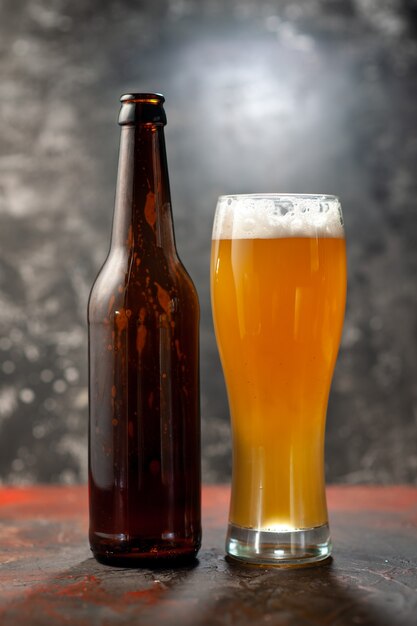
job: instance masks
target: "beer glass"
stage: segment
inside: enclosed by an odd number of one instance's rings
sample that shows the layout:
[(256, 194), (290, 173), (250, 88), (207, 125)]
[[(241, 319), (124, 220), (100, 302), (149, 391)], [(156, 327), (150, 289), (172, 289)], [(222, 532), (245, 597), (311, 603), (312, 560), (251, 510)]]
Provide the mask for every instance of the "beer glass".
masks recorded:
[(325, 489), (324, 464), (324, 440), (327, 403), (343, 325), (346, 291), (346, 259), (343, 220), (338, 197), (326, 195), (253, 194), (221, 196), (218, 201), (213, 230), (211, 269), (211, 291), (214, 326), (228, 394), (232, 430), (233, 450), (232, 486), (226, 550), (231, 557), (252, 563), (286, 565), (306, 564), (326, 559), (331, 552)]

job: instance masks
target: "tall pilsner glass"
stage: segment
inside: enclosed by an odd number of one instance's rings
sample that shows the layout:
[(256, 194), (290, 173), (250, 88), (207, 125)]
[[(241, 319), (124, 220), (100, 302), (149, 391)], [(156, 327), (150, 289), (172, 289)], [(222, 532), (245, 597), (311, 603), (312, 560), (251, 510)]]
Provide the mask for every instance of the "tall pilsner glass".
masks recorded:
[(227, 387), (232, 426), (233, 452), (233, 477), (226, 551), (230, 556), (253, 563), (300, 564), (323, 560), (331, 554), (331, 547), (325, 491), (324, 462), (324, 440), (327, 403), (343, 325), (346, 291), (346, 257), (342, 215), (339, 201), (335, 196), (319, 195), (264, 194), (221, 196), (218, 201), (213, 230), (211, 273), (212, 305), (216, 336)]

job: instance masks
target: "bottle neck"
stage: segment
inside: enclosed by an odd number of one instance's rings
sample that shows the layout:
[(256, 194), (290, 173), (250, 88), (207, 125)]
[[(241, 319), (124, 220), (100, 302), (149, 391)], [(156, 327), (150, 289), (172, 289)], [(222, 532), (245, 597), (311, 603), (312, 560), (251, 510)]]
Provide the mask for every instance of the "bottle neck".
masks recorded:
[(142, 250), (154, 247), (162, 248), (172, 254), (176, 254), (171, 208), (171, 203), (165, 143), (163, 126), (158, 124), (122, 125), (115, 207), (111, 248), (123, 247), (128, 249)]

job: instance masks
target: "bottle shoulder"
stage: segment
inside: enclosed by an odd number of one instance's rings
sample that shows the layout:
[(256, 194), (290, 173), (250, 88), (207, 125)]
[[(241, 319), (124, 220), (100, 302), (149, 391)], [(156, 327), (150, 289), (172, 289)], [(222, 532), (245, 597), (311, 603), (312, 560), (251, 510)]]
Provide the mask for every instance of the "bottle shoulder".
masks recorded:
[(169, 255), (147, 256), (140, 258), (138, 254), (117, 251), (110, 252), (93, 285), (90, 295), (88, 309), (88, 315), (89, 321), (98, 321), (123, 309), (128, 309), (134, 316), (139, 316), (141, 310), (152, 311), (156, 314), (182, 315), (188, 313), (199, 317), (199, 305), (197, 291), (187, 271), (177, 255)]

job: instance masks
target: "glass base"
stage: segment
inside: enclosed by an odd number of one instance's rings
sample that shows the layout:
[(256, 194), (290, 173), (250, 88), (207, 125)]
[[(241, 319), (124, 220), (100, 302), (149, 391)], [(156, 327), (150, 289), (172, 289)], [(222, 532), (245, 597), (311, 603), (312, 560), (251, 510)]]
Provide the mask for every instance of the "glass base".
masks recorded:
[(329, 528), (328, 524), (317, 527), (274, 532), (241, 527), (235, 524), (229, 523), (226, 541), (226, 551), (229, 556), (240, 561), (260, 565), (287, 566), (312, 564), (326, 559), (330, 556), (332, 547)]

